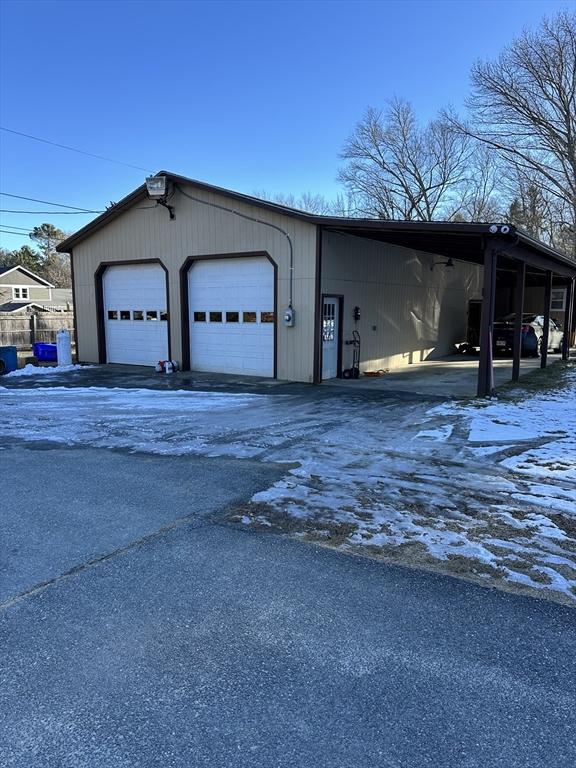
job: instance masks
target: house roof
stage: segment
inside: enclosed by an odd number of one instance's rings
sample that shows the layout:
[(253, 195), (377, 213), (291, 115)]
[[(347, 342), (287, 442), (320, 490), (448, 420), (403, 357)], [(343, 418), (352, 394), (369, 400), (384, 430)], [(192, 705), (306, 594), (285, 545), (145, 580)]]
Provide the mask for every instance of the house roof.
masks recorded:
[(30, 307), (36, 307), (40, 309), (43, 307), (33, 302), (20, 302), (12, 301), (0, 305), (0, 312), (6, 313), (11, 312), (15, 312), (24, 310)]
[(72, 305), (72, 301), (71, 290), (70, 292), (70, 296), (60, 300), (54, 301), (37, 302), (29, 301), (10, 301), (0, 305), (0, 313), (9, 312), (16, 312), (31, 308), (35, 308), (42, 311), (54, 312), (65, 311), (67, 310), (66, 304)]
[[(428, 252), (482, 264), (484, 239), (490, 234), (489, 229), (494, 223), (429, 222), (402, 221), (337, 217), (314, 214), (216, 186), (166, 171), (159, 171), (156, 176), (164, 176), (176, 186), (180, 184), (194, 187), (203, 191), (220, 194), (226, 197), (316, 225), (324, 229), (381, 241)], [(576, 277), (576, 263), (558, 251), (535, 239), (508, 223), (508, 233), (498, 235), (507, 243), (506, 252), (520, 254), (539, 269), (554, 268), (564, 276)], [(136, 203), (148, 198), (146, 185), (143, 184), (56, 247), (59, 252), (66, 253), (127, 210)]]
[(21, 265), (17, 265), (12, 267), (0, 267), (0, 277), (13, 271), (18, 270), (23, 272), (43, 285), (50, 288), (54, 288), (54, 285), (50, 283), (43, 278), (34, 273)]

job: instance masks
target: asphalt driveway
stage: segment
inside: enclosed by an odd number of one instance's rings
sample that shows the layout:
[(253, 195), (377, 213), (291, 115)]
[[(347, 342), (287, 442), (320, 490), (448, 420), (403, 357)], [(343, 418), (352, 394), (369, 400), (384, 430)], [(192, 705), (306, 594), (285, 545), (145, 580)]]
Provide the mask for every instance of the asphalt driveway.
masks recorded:
[(213, 462), (200, 458), (194, 461), (181, 457), (155, 457), (86, 448), (79, 450), (42, 443), (23, 444), (19, 442), (0, 441), (0, 454), (3, 467), (3, 521), (0, 545), (0, 603), (11, 599), (86, 563), (92, 562), (181, 523), (189, 526), (200, 525), (213, 514), (248, 498), (267, 481), (273, 482), (283, 473), (280, 466), (255, 462), (219, 460), (216, 468)]
[(576, 661), (576, 613), (563, 606), (486, 589), (435, 574), (388, 565), (255, 530), (242, 530), (226, 524), (227, 511), (271, 484), (283, 467), (249, 458), (147, 455), (126, 450), (5, 440), (0, 444), (3, 484), (0, 728), (0, 753), (5, 766), (54, 768), (148, 766), (325, 768), (481, 766), (565, 768), (576, 760)]

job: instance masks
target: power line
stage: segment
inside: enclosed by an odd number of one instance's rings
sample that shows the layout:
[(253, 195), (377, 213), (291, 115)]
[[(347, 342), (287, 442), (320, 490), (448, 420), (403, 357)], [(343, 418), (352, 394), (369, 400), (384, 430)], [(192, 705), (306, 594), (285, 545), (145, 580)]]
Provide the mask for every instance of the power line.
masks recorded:
[(85, 155), (94, 158), (121, 165), (146, 172), (154, 172), (150, 169), (141, 167), (103, 156), (58, 143), (38, 137), (28, 134), (0, 126), (0, 130), (2, 130), (17, 135), (33, 140), (44, 143), (63, 149)]
[(24, 233), (20, 232), (9, 231), (5, 229), (0, 229), (0, 233), (17, 236), (19, 237), (23, 237), (27, 236)]
[(15, 225), (7, 224), (1, 224), (0, 222), (0, 226), (3, 226), (12, 229), (21, 230), (28, 233), (32, 230), (28, 227), (28, 228), (23, 227), (19, 227)]
[(22, 196), (4, 192), (0, 192), (0, 195), (30, 201), (51, 205), (58, 207), (73, 209), (73, 210), (91, 213), (96, 212), (92, 210), (69, 205), (56, 203), (39, 199)]
[(0, 213), (25, 214), (29, 214), (34, 215), (38, 214), (45, 215), (88, 215), (93, 213), (96, 214), (104, 213), (104, 211), (43, 211), (14, 210), (10, 209), (6, 209), (0, 208)]

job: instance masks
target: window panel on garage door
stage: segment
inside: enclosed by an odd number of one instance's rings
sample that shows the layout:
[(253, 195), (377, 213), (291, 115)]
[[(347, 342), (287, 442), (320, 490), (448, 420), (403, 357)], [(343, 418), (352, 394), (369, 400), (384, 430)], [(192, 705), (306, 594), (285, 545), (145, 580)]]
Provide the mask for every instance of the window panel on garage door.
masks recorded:
[(159, 264), (140, 264), (108, 267), (103, 275), (103, 290), (107, 361), (113, 363), (152, 365), (168, 357), (168, 337), (167, 304), (165, 272)]
[[(274, 376), (274, 322), (261, 322), (262, 314), (274, 312), (274, 270), (272, 264), (264, 257), (244, 257), (240, 258), (201, 260), (194, 262), (189, 272), (190, 338), (191, 366), (193, 370), (266, 376)], [(218, 322), (214, 313), (221, 313), (221, 318)]]

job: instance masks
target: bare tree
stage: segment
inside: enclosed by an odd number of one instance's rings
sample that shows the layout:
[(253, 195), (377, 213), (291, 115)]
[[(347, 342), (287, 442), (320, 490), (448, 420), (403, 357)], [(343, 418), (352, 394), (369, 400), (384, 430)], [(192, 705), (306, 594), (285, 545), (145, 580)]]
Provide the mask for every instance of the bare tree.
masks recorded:
[(348, 191), (358, 198), (362, 214), (381, 218), (428, 221), (450, 216), (458, 195), (458, 188), (466, 178), (472, 144), (467, 137), (452, 130), (443, 120), (434, 120), (422, 127), (418, 123), (411, 105), (402, 99), (393, 99), (385, 113), (370, 107), (344, 146), (342, 157), (350, 162), (339, 172), (339, 179)]
[(459, 188), (460, 197), (457, 201), (449, 218), (458, 221), (485, 222), (498, 220), (504, 217), (503, 212), (506, 207), (505, 197), (501, 182), (502, 172), (502, 165), (495, 151), (491, 148), (478, 142), (473, 142), (466, 176)]
[(550, 19), (544, 19), (536, 32), (525, 31), (493, 62), (476, 62), (471, 73), (473, 92), (468, 102), (472, 122), (468, 126), (453, 115), (448, 117), (462, 135), (472, 137), (497, 150), (505, 161), (524, 174), (529, 175), (545, 196), (555, 198), (567, 219), (561, 223), (562, 230), (572, 232), (571, 253), (576, 258), (576, 240), (573, 233), (576, 220), (576, 13), (562, 12)]
[(42, 276), (57, 287), (62, 288), (70, 288), (72, 285), (70, 259), (69, 254), (61, 254), (56, 252), (51, 254), (45, 259), (42, 270)]
[(356, 218), (363, 216), (362, 206), (358, 196), (350, 190), (346, 190), (342, 193), (339, 193), (334, 199), (330, 201), (329, 210), (328, 214), (335, 217)]
[(552, 239), (552, 232), (551, 221), (553, 217), (552, 207), (553, 199), (543, 191), (534, 174), (527, 173), (512, 165), (502, 179), (508, 188), (510, 203), (508, 210), (508, 217), (511, 222), (532, 236), (536, 238), (548, 241)]
[(572, 244), (573, 230), (567, 223), (569, 217), (566, 202), (549, 193), (541, 187), (535, 174), (529, 174), (512, 166), (503, 181), (507, 184), (510, 203), (508, 210), (507, 217), (510, 221), (534, 237), (546, 241), (559, 250), (569, 252)]
[(260, 190), (253, 193), (254, 197), (276, 203), (310, 213), (322, 215), (329, 215), (332, 211), (332, 203), (320, 194), (315, 194), (308, 192), (303, 193), (297, 196), (292, 193), (269, 193), (265, 190)]
[(253, 192), (254, 197), (283, 205), (313, 214), (320, 215), (351, 218), (361, 216), (360, 205), (357, 197), (349, 191), (339, 194), (333, 199), (327, 199), (324, 195), (307, 192), (297, 196), (291, 193), (269, 193), (264, 190)]

